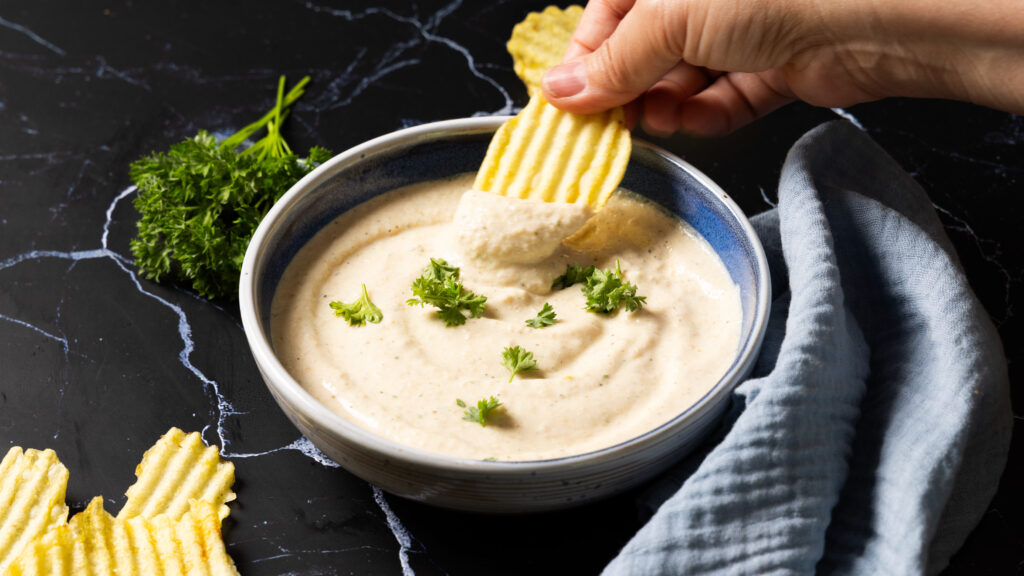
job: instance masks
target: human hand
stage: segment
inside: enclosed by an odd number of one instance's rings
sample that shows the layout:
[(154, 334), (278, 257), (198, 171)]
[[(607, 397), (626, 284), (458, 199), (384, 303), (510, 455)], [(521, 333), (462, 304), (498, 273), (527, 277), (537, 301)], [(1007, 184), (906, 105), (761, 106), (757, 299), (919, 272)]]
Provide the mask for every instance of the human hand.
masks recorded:
[(570, 112), (591, 113), (624, 104), (631, 123), (640, 115), (646, 131), (661, 136), (680, 130), (701, 135), (725, 134), (797, 98), (819, 106), (842, 107), (890, 96), (929, 96), (972, 101), (1010, 111), (1024, 111), (1024, 19), (1012, 0), (996, 0), (969, 6), (938, 4), (933, 0), (819, 2), (815, 0), (590, 0), (562, 63), (544, 75), (543, 90), (550, 103)]

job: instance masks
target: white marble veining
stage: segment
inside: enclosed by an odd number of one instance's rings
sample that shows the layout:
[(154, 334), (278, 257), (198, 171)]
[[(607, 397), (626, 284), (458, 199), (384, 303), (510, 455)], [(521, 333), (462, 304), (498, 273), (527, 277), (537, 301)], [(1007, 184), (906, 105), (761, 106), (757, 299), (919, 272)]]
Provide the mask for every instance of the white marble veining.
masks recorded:
[(43, 38), (31, 30), (19, 24), (10, 21), (0, 16), (0, 27), (4, 27), (24, 35), (29, 38), (34, 42), (60, 56), (65, 56), (67, 52)]
[[(308, 439), (301, 437), (288, 445), (258, 452), (238, 452), (232, 449), (232, 440), (224, 425), (227, 418), (241, 414), (233, 406), (231, 400), (221, 393), (219, 383), (205, 374), (191, 362), (191, 357), (196, 345), (192, 337), (192, 327), (182, 307), (146, 289), (138, 277), (130, 258), (109, 249), (109, 235), (114, 212), (119, 203), (136, 192), (136, 188), (131, 186), (118, 193), (107, 208), (99, 239), (99, 248), (69, 251), (47, 250), (35, 250), (7, 258), (0, 262), (0, 271), (25, 263), (46, 259), (57, 259), (75, 262), (94, 259), (107, 259), (113, 262), (125, 275), (128, 282), (136, 291), (173, 312), (178, 318), (177, 333), (183, 345), (177, 357), (182, 366), (195, 376), (212, 402), (212, 410), (215, 415), (214, 420), (204, 428), (203, 435), (210, 428), (216, 434), (222, 455), (227, 458), (249, 458), (263, 456), (285, 450), (295, 450), (326, 467), (335, 468), (339, 466), (316, 448)], [(384, 514), (388, 528), (392, 531), (399, 546), (399, 557), (404, 576), (412, 576), (414, 572), (409, 564), (408, 553), (413, 539), (388, 504), (381, 490), (372, 485), (374, 500)], [(66, 361), (71, 349), (68, 338), (43, 329), (28, 321), (0, 314), (0, 321), (9, 322), (40, 334), (60, 344)], [(259, 562), (297, 553), (293, 551), (281, 550), (279, 554), (255, 560)], [(331, 553), (319, 549), (318, 554)]]
[(867, 130), (862, 123), (858, 120), (854, 114), (843, 108), (831, 108), (832, 111), (837, 115), (847, 120), (855, 126), (861, 130)]
[[(407, 52), (424, 42), (440, 43), (458, 53), (463, 57), (471, 74), (492, 87), (503, 97), (505, 104), (500, 109), (489, 111), (475, 111), (473, 115), (511, 114), (514, 109), (513, 101), (507, 90), (491, 77), (481, 72), (473, 56), (469, 50), (453, 39), (439, 35), (435, 32), (445, 18), (462, 5), (462, 0), (454, 0), (424, 20), (417, 17), (400, 15), (390, 8), (372, 7), (357, 11), (334, 8), (307, 1), (304, 5), (308, 10), (342, 19), (348, 22), (360, 20), (372, 15), (383, 15), (397, 22), (413, 27), (417, 35), (386, 50), (382, 57), (374, 54), (375, 64), (369, 73), (354, 74), (355, 68), (366, 55), (366, 49), (360, 50), (356, 59), (349, 63), (345, 70), (334, 79), (315, 104), (322, 109), (334, 109), (346, 106), (369, 86), (395, 70), (421, 63), (419, 59), (401, 57)], [(355, 87), (347, 91), (340, 90), (354, 83)]]
[(413, 540), (411, 535), (405, 528), (400, 520), (390, 507), (383, 492), (379, 487), (372, 486), (375, 501), (384, 513), (387, 519), (387, 523), (399, 545), (399, 557), (402, 570), (403, 576), (413, 576), (414, 572), (410, 566), (408, 553), (412, 546)]

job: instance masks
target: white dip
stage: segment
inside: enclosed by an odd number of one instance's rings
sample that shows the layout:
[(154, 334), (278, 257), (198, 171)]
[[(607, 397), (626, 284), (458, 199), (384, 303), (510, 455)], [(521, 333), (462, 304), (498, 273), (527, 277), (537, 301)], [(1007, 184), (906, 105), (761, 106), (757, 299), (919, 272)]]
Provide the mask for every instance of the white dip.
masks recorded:
[[(406, 446), (462, 457), (516, 461), (546, 459), (594, 451), (633, 438), (671, 419), (703, 396), (724, 374), (737, 351), (741, 321), (739, 293), (719, 259), (693, 229), (648, 202), (620, 190), (592, 220), (586, 207), (515, 199), (471, 191), (473, 175), (417, 185), (390, 192), (342, 214), (304, 246), (284, 274), (273, 300), (271, 326), (274, 348), (288, 372), (316, 398), (349, 421)], [(407, 306), (413, 280), (419, 277), (433, 256), (460, 268), (464, 288), (488, 297), (483, 317), (447, 328), (431, 307)], [(615, 268), (618, 259), (625, 279), (647, 300), (641, 311), (600, 314), (584, 311), (585, 299), (579, 285), (551, 292), (550, 285), (571, 264)], [(355, 302), (363, 284), (383, 315), (382, 323), (353, 326), (333, 314), (329, 301)], [(540, 369), (511, 376), (502, 361), (503, 348), (517, 345), (533, 353)], [(464, 420), (457, 398), (470, 406), (493, 395), (504, 404), (481, 425)], [(558, 316), (555, 325), (538, 329), (524, 324), (548, 302)], [(561, 241), (584, 226), (568, 243)]]

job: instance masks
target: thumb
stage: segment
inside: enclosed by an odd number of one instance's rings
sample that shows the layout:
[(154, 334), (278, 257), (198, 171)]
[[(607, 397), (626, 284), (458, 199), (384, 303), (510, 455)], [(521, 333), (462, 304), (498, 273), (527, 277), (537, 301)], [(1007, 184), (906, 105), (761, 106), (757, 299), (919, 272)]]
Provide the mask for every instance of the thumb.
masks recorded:
[[(547, 100), (557, 107), (570, 112), (586, 114), (599, 112), (634, 101), (680, 62), (680, 54), (667, 45), (670, 37), (678, 46), (683, 46), (683, 38), (672, 38), (673, 34), (684, 36), (685, 26), (673, 30), (656, 30), (676, 18), (667, 18), (663, 14), (665, 3), (639, 1), (625, 14), (612, 33), (591, 52), (578, 56), (548, 70), (542, 78), (542, 89)], [(578, 30), (577, 37), (587, 32)]]

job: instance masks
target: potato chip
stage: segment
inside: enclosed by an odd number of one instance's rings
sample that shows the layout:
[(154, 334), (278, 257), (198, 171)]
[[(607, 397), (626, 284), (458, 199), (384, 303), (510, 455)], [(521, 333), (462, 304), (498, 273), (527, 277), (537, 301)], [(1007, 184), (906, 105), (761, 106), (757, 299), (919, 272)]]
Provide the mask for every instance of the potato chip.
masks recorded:
[(513, 66), (516, 73), (524, 82), (530, 95), (539, 92), (542, 74), (549, 68), (560, 63), (584, 9), (578, 5), (572, 5), (563, 10), (555, 6), (550, 6), (541, 12), (532, 12), (521, 22), (515, 26), (506, 47), (513, 59)]
[(626, 250), (646, 251), (663, 236), (659, 233), (660, 211), (640, 211), (629, 208), (635, 205), (635, 201), (628, 201), (629, 193), (621, 196), (617, 194), (609, 202), (602, 211), (596, 214), (574, 233), (563, 240), (563, 244), (571, 249), (605, 257), (612, 258)]
[[(210, 502), (203, 500), (192, 500), (188, 511), (177, 521), (173, 521), (169, 515), (160, 515), (146, 523), (150, 525), (157, 551), (164, 567), (164, 573), (168, 574), (167, 565), (169, 559), (174, 558), (183, 564), (182, 574), (204, 573), (214, 576), (223, 575), (238, 575), (237, 569), (226, 551), (221, 534), (221, 517), (217, 510)], [(138, 522), (134, 519), (128, 522)], [(203, 570), (196, 570), (201, 566)]]
[(149, 519), (139, 516), (128, 519), (115, 518), (104, 510), (101, 497), (95, 497), (85, 510), (73, 517), (69, 524), (60, 526), (30, 543), (9, 570), (9, 576), (52, 575), (97, 575), (122, 574), (171, 575), (200, 574), (237, 576), (238, 572), (226, 550), (220, 534), (220, 518), (212, 503), (194, 500), (177, 521), (165, 513)]
[(23, 450), (19, 447), (12, 447), (0, 463), (0, 575), (15, 560), (20, 552), (35, 538), (67, 522), (68, 509), (65, 502), (66, 487), (69, 474), (67, 468), (61, 464), (53, 450)]
[(474, 189), (512, 197), (539, 199), (550, 202), (585, 202), (597, 211), (604, 205), (623, 177), (631, 152), (630, 132), (626, 129), (623, 109), (617, 108), (600, 114), (580, 115), (563, 112), (548, 103), (539, 91), (521, 112), (501, 126), (493, 137), (474, 183)]
[(226, 503), (235, 499), (235, 494), (230, 490), (234, 480), (234, 467), (232, 463), (221, 461), (216, 446), (205, 446), (198, 431), (187, 434), (177, 428), (171, 428), (156, 444), (146, 451), (136, 470), (137, 482), (126, 491), (127, 501), (118, 514), (118, 518), (131, 518), (137, 516), (152, 518), (164, 513), (175, 520), (188, 511), (191, 499), (208, 501), (216, 508), (221, 520), (230, 514)]

